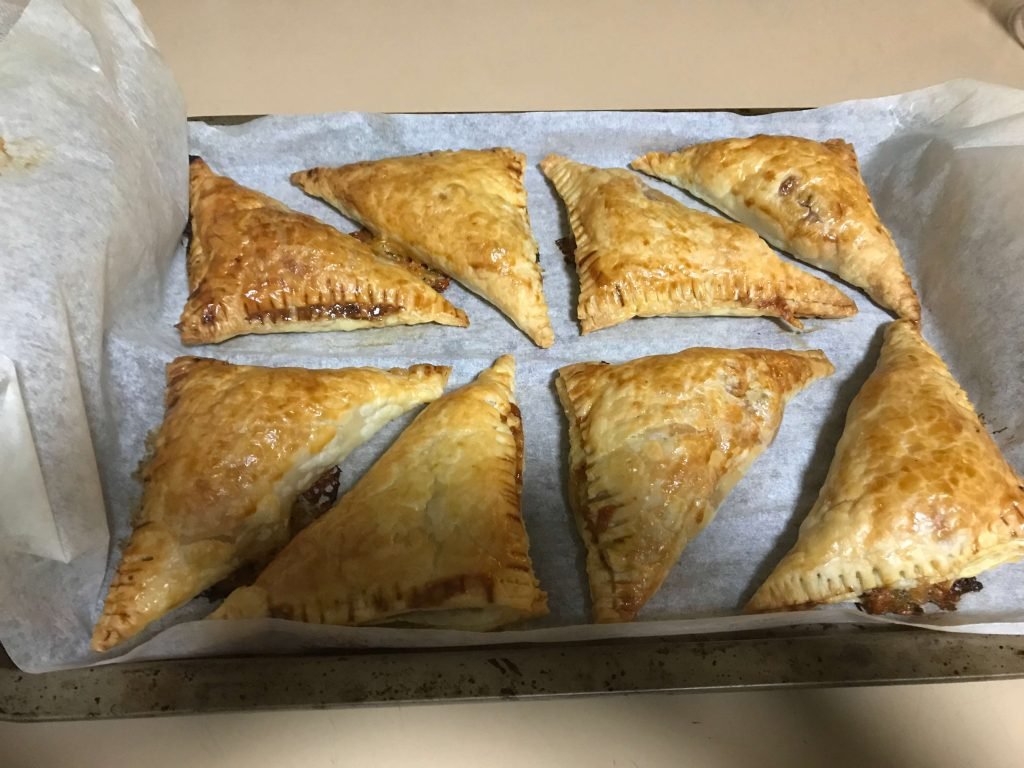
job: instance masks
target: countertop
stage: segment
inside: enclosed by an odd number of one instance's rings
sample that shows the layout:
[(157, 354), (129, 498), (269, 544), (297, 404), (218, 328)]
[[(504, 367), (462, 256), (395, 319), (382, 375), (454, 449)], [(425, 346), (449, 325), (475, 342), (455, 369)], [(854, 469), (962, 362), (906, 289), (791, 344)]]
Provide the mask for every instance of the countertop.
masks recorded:
[(1024, 52), (998, 20), (1016, 0), (858, 0), (647, 0), (641, 4), (622, 0), (499, 0), (387, 0), (304, 0), (299, 4), (270, 0), (138, 0), (140, 6), (183, 89), (190, 114), (203, 116), (335, 111), (504, 111), (582, 109), (675, 109), (808, 107), (851, 98), (887, 95), (963, 76), (1024, 87)]
[[(1024, 51), (999, 24), (1013, 0), (862, 0), (856, 4), (840, 0), (675, 0), (567, 2), (467, 0), (428, 2), (409, 0), (287, 3), (273, 0), (139, 0), (138, 4), (179, 81), (192, 116), (345, 110), (450, 111), (752, 107), (797, 107), (893, 93), (961, 76), (1024, 87)], [(775, 765), (1016, 766), (1024, 753), (1024, 681), (716, 694), (609, 696), (584, 699), (181, 717), (149, 720), (21, 725), (0, 723), (0, 764), (7, 768), (46, 766), (229, 766), (526, 765), (590, 766)]]
[(748, 766), (790, 768), (827, 765), (831, 768), (934, 768), (948, 766), (1007, 768), (1020, 766), (1024, 732), (1020, 703), (1024, 685), (1013, 681), (877, 688), (677, 695), (644, 695), (530, 702), (430, 705), (324, 711), (259, 713), (84, 723), (0, 725), (0, 764), (7, 768), (109, 768), (113, 766), (251, 768), (325, 768), (329, 766), (381, 766), (467, 768), (576, 768), (678, 768), (682, 766)]

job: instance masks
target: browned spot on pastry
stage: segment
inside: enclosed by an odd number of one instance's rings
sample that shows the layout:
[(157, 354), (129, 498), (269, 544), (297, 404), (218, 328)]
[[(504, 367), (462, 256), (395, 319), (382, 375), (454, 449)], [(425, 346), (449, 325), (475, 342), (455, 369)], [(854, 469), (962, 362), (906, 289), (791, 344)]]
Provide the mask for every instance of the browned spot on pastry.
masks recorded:
[(636, 615), (646, 600), (638, 584), (617, 584), (615, 592), (617, 602), (616, 611), (624, 620), (632, 620)]
[(494, 602), (494, 582), (492, 576), (485, 574), (477, 574), (472, 576), (460, 575), (438, 580), (430, 583), (422, 588), (412, 591), (407, 603), (410, 610), (415, 610), (440, 605), (453, 596), (466, 593), (473, 585), (479, 585), (486, 593), (488, 602)]
[(809, 224), (816, 224), (821, 222), (821, 218), (813, 207), (813, 202), (810, 198), (806, 198), (798, 201), (799, 205), (804, 208), (806, 212), (803, 217), (803, 221)]
[(204, 308), (201, 314), (201, 323), (204, 325), (213, 325), (216, 321), (219, 307), (215, 304), (207, 304)]
[(617, 507), (613, 505), (605, 505), (588, 517), (587, 524), (591, 534), (595, 540), (600, 538), (601, 535), (606, 531), (610, 524)]
[(796, 319), (788, 302), (785, 297), (779, 296), (774, 296), (770, 298), (760, 299), (753, 303), (760, 309), (765, 311), (769, 314), (781, 318), (794, 327), (799, 328), (803, 327), (801, 322)]
[(788, 175), (781, 183), (778, 190), (778, 194), (783, 197), (787, 196), (792, 192), (796, 185), (798, 180), (796, 176), (792, 175)]
[(981, 591), (984, 586), (974, 577), (936, 584), (924, 585), (908, 589), (896, 589), (880, 588), (868, 591), (859, 597), (859, 605), (869, 614), (888, 614), (913, 615), (922, 613), (924, 604), (933, 603), (942, 610), (956, 611), (958, 602), (964, 594)]

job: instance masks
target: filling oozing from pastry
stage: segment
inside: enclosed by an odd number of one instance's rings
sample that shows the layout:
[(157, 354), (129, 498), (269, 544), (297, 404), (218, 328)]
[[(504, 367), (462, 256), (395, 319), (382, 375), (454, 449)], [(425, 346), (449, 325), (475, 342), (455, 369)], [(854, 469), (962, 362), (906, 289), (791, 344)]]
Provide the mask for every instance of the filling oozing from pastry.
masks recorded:
[(562, 254), (566, 263), (575, 264), (575, 257), (576, 245), (575, 238), (571, 236), (566, 236), (556, 240), (556, 245)]
[(888, 588), (879, 588), (868, 591), (860, 596), (858, 606), (869, 614), (884, 614), (917, 615), (924, 612), (924, 606), (930, 603), (945, 611), (956, 611), (959, 601), (965, 594), (982, 591), (983, 586), (977, 578), (971, 577), (937, 584), (922, 585), (906, 589)]
[[(246, 318), (250, 323), (261, 324), (265, 322), (294, 321), (305, 322), (324, 319), (337, 320), (345, 319), (366, 321), (378, 319), (404, 311), (404, 307), (391, 304), (362, 304), (361, 303), (308, 304), (301, 306), (268, 309), (258, 308), (246, 314)], [(203, 322), (207, 324), (207, 316), (203, 315)], [(212, 318), (209, 322), (215, 322)]]
[(333, 466), (327, 470), (306, 490), (298, 495), (293, 505), (290, 520), (291, 536), (296, 534), (332, 507), (337, 498), (340, 487), (341, 470), (339, 466)]
[(398, 253), (382, 238), (375, 236), (369, 229), (362, 228), (349, 234), (361, 242), (370, 246), (377, 255), (385, 257), (408, 270), (437, 292), (443, 292), (450, 286), (450, 279), (442, 273), (410, 257)]
[[(297, 496), (292, 506), (289, 518), (290, 539), (329, 510), (335, 504), (340, 488), (341, 471), (339, 466), (333, 466), (327, 470), (308, 488)], [(263, 557), (255, 559), (243, 565), (227, 577), (203, 592), (201, 596), (212, 601), (225, 599), (233, 590), (251, 584), (276, 553), (276, 549)]]

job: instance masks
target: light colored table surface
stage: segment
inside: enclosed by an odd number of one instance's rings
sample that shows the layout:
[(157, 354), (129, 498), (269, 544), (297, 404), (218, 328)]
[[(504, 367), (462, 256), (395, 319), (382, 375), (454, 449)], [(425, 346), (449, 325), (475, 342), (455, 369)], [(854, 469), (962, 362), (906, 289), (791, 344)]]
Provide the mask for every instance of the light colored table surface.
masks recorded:
[[(1024, 53), (982, 3), (967, 0), (645, 0), (642, 4), (625, 0), (383, 0), (301, 0), (138, 0), (183, 89), (192, 115), (259, 114), (267, 112), (382, 111), (463, 111), (814, 106), (843, 99), (887, 95), (961, 76), (1024, 87)], [(1015, 0), (985, 0), (1000, 10)]]
[[(485, 0), (420, 1), (138, 0), (183, 88), (192, 115), (344, 110), (421, 111), (595, 108), (797, 107), (896, 92), (964, 75), (1024, 87), (1024, 51), (1003, 32), (986, 4), (1001, 13), (1013, 0), (861, 0), (855, 4), (840, 0), (675, 0), (564, 2)], [(1018, 766), (1024, 763), (1024, 681), (1011, 682), (862, 689), (669, 696), (656, 695), (492, 704), (457, 704), (316, 712), (286, 712), (89, 723), (0, 725), (0, 767), (68, 766), (246, 766), (576, 766), (888, 766)]]
[(125, 766), (148, 768), (319, 768), (327, 766), (493, 768), (515, 767), (664, 768), (719, 766), (866, 768), (1020, 767), (1024, 740), (1020, 684), (1006, 682), (811, 691), (608, 697), (554, 701), (435, 705), (349, 710), (167, 718), (154, 720), (0, 726), (0, 764), (7, 768), (105, 768)]

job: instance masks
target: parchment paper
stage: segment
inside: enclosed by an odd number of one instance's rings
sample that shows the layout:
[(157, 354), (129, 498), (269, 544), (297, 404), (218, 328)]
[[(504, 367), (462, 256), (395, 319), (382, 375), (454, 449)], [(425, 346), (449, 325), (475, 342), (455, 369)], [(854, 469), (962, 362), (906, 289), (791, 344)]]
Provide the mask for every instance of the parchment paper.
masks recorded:
[[(842, 104), (817, 110), (752, 117), (723, 113), (579, 113), (272, 117), (229, 127), (190, 124), (190, 149), (217, 170), (348, 231), (355, 225), (288, 184), (288, 173), (298, 169), (442, 148), (512, 146), (528, 154), (527, 188), (557, 343), (541, 351), (485, 302), (454, 285), (447, 296), (470, 315), (469, 330), (422, 326), (343, 333), (241, 337), (218, 346), (185, 349), (173, 328), (186, 295), (183, 247), (167, 259), (179, 237), (185, 199), (180, 112), (127, 141), (147, 141), (161, 177), (141, 179), (142, 167), (120, 167), (107, 181), (140, 190), (125, 237), (134, 236), (133, 249), (80, 254), (83, 277), (76, 302), (91, 324), (108, 328), (103, 346), (21, 347), (11, 356), (40, 393), (52, 391), (41, 370), (90, 368), (101, 385), (89, 414), (111, 531), (111, 558), (80, 555), (66, 563), (24, 554), (3, 554), (0, 636), (16, 664), (31, 672), (100, 662), (87, 649), (89, 634), (141, 488), (131, 476), (143, 452), (145, 435), (161, 421), (165, 364), (179, 354), (198, 353), (239, 363), (323, 367), (441, 363), (454, 365), (450, 387), (462, 385), (503, 352), (515, 353), (527, 450), (523, 506), (536, 572), (550, 598), (551, 615), (518, 631), (484, 634), (420, 630), (319, 627), (280, 621), (200, 622), (213, 605), (201, 597), (152, 627), (117, 660), (244, 652), (289, 652), (336, 647), (474, 644), (709, 632), (811, 623), (880, 621), (846, 607), (771, 616), (737, 616), (739, 608), (793, 541), (826, 473), (848, 404), (876, 362), (881, 328), (891, 318), (855, 289), (843, 287), (861, 310), (852, 320), (806, 321), (807, 332), (795, 335), (769, 319), (639, 319), (581, 338), (575, 320), (576, 276), (554, 243), (568, 232), (561, 204), (535, 166), (552, 150), (595, 165), (623, 166), (639, 153), (715, 138), (761, 132), (787, 132), (822, 139), (840, 135), (856, 145), (874, 201), (901, 248), (924, 304), (926, 334), (962, 382), (1016, 469), (1024, 469), (1024, 431), (1019, 408), (1024, 337), (1017, 307), (1024, 288), (1022, 206), (1024, 191), (1024, 92), (962, 81), (900, 96)], [(823, 348), (838, 368), (833, 378), (813, 385), (790, 403), (777, 439), (724, 502), (712, 524), (689, 548), (635, 624), (589, 626), (582, 549), (565, 502), (566, 432), (552, 384), (554, 369), (569, 362), (601, 359), (613, 362), (699, 345)], [(1024, 633), (1024, 566), (1008, 566), (986, 573), (984, 592), (966, 597), (958, 613), (919, 616), (914, 623), (957, 631)], [(412, 419), (411, 415), (393, 423), (341, 465), (344, 492)], [(101, 240), (112, 232), (112, 217), (94, 217), (95, 194), (75, 202), (80, 229)], [(35, 434), (67, 416), (57, 393), (30, 404)], [(18, 259), (47, 275), (60, 266), (31, 243), (13, 243)], [(70, 458), (54, 453), (36, 436), (43, 468), (71, 471)], [(60, 525), (84, 512), (68, 499), (50, 499)], [(129, 259), (128, 278), (105, 285), (100, 276), (119, 269)], [(65, 157), (52, 159), (72, 179), (85, 172)], [(91, 455), (82, 454), (72, 467), (83, 476), (95, 470)], [(648, 181), (691, 207), (704, 207), (674, 188)]]

